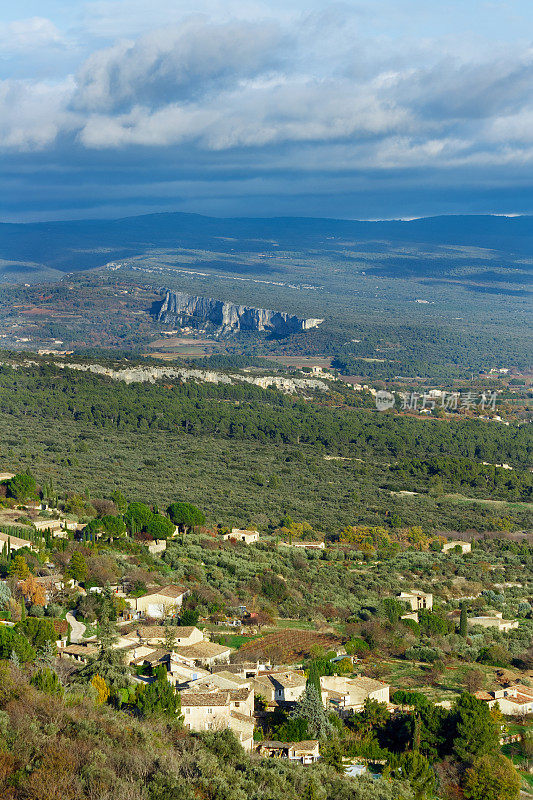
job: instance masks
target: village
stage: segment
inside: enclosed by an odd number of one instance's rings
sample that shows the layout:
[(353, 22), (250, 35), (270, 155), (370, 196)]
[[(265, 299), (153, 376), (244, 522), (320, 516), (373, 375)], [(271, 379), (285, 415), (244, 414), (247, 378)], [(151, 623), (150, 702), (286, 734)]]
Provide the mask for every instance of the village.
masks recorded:
[[(230, 730), (247, 753), (305, 764), (316, 763), (325, 751), (323, 739), (307, 735), (312, 726), (305, 726), (305, 738), (274, 738), (280, 730), (296, 731), (291, 722), (309, 700), (310, 684), (317, 690), (313, 700), (327, 717), (336, 718), (342, 729), (379, 706), (393, 719), (417, 708), (411, 682), (387, 681), (371, 663), (362, 645), (353, 647), (355, 639), (337, 634), (320, 649), (311, 637), (308, 651), (284, 660), (283, 653), (254, 651), (249, 657), (241, 642), (267, 642), (278, 629), (266, 611), (242, 604), (230, 613), (201, 615), (189, 605), (195, 587), (171, 581), (166, 584), (155, 570), (153, 584), (137, 585), (125, 575), (120, 581), (88, 581), (86, 563), (91, 554), (114, 548), (113, 528), (122, 546), (130, 539), (122, 522), (143, 504), (130, 504), (110, 523), (110, 515), (101, 515), (101, 525), (57, 508), (51, 492), (16, 500), (4, 499), (1, 510), (0, 541), (4, 573), (0, 594), (4, 601), (1, 626), (16, 630), (34, 616), (37, 624), (53, 621), (54, 654), (51, 664), (67, 683), (81, 669), (99, 661), (105, 648), (129, 674), (130, 694), (164, 679), (179, 698), (178, 707), (185, 731), (196, 732)], [(532, 667), (521, 671), (492, 671), (492, 685), (478, 678), (482, 686), (470, 685), (473, 696), (498, 716), (499, 740), (503, 747), (518, 747), (530, 730), (533, 711)], [(447, 603), (446, 624), (468, 638), (480, 629), (505, 635), (520, 628), (519, 618), (507, 618), (497, 608), (475, 613), (481, 592)], [(395, 593), (383, 592), (384, 604), (399, 624), (416, 628), (434, 616), (434, 592), (411, 587)], [(173, 545), (178, 546), (196, 530), (194, 513), (183, 504), (186, 515), (177, 524), (162, 514), (158, 530), (165, 530), (165, 538), (141, 537), (142, 524), (128, 524), (140, 536), (138, 546), (155, 565)], [(309, 526), (293, 526), (289, 534), (269, 545), (283, 550), (306, 553), (308, 558), (325, 558), (329, 544), (309, 537)], [(221, 544), (252, 557), (255, 549), (272, 538), (254, 529), (233, 528), (216, 533)], [(356, 776), (379, 769), (384, 759), (363, 750), (343, 757), (345, 774)], [(440, 554), (458, 559), (471, 557), (473, 543), (459, 539), (442, 541)], [(100, 604), (106, 597), (114, 612), (113, 634), (105, 640)], [(7, 472), (0, 474), (0, 484), (25, 494), (18, 486), (33, 485), (26, 477)], [(434, 691), (430, 694), (435, 707), (452, 710), (454, 698), (448, 694), (439, 700)], [(71, 555), (63, 568), (57, 565), (66, 551)], [(508, 582), (509, 589), (516, 592), (523, 584)], [(294, 638), (301, 634), (295, 621)], [(467, 615), (466, 602), (473, 604)]]

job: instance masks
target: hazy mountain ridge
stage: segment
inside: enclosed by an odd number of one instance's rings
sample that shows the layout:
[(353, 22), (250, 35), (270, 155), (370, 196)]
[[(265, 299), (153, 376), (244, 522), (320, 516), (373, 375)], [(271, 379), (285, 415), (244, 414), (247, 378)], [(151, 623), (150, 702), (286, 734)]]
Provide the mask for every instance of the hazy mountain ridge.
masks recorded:
[(146, 215), (113, 220), (90, 220), (37, 223), (0, 223), (0, 259), (32, 262), (66, 272), (97, 267), (113, 260), (135, 256), (159, 248), (179, 248), (196, 247), (223, 252), (260, 252), (271, 247), (293, 250), (319, 249), (331, 252), (342, 245), (373, 243), (415, 244), (436, 247), (474, 247), (494, 250), (515, 256), (530, 256), (533, 252), (533, 217), (500, 217), (487, 215), (430, 217), (408, 221), (360, 221), (293, 217), (263, 218), (216, 218), (178, 212)]

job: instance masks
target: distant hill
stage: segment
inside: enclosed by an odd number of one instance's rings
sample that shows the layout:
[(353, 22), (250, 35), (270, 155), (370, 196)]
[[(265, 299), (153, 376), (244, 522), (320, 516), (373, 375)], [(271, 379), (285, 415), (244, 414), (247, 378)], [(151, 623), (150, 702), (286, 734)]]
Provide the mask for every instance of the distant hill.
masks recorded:
[[(515, 258), (533, 255), (533, 217), (463, 216), (441, 216), (408, 221), (358, 221), (312, 218), (283, 217), (266, 219), (250, 218), (216, 218), (184, 213), (159, 213), (113, 220), (97, 220), (15, 224), (0, 223), (0, 260), (15, 262), (29, 264), (65, 272), (94, 268), (110, 261), (148, 253), (156, 249), (193, 248), (223, 252), (260, 252), (276, 244), (285, 251), (332, 250), (343, 244), (364, 245), (366, 249), (381, 250), (384, 244), (417, 246), (421, 248), (468, 247), (491, 249)], [(10, 266), (11, 274), (17, 271), (17, 264)]]

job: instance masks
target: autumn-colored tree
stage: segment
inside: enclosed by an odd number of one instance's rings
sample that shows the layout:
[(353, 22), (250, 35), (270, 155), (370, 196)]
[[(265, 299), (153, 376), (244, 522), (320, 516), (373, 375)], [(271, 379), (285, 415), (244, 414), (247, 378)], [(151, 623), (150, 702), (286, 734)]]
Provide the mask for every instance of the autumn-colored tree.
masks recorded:
[(38, 583), (35, 577), (31, 574), (20, 584), (20, 588), (23, 595), (28, 602), (33, 605), (44, 606), (46, 605), (46, 594), (42, 585)]
[(96, 689), (97, 695), (96, 701), (98, 705), (106, 703), (109, 697), (109, 690), (105, 681), (99, 674), (93, 676), (91, 681), (91, 685)]

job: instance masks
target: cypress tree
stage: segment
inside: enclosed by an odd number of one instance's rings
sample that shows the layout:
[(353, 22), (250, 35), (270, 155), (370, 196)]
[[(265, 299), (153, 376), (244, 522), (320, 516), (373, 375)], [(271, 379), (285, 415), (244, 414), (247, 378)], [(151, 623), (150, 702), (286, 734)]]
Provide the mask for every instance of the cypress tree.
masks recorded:
[(466, 638), (468, 629), (467, 608), (466, 603), (463, 602), (461, 605), (461, 610), (459, 628), (459, 633), (462, 637)]

